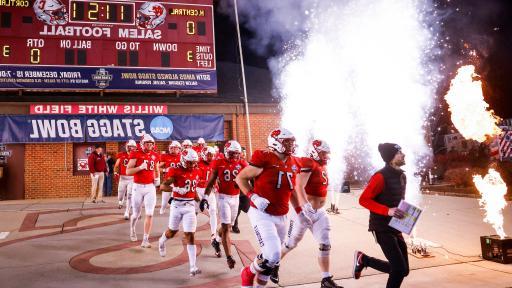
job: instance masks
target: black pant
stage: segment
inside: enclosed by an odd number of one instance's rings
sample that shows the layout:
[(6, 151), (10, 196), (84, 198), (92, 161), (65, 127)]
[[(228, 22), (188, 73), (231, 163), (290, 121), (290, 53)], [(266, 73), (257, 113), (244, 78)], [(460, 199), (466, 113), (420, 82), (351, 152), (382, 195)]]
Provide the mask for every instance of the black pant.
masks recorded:
[(407, 250), (407, 246), (401, 233), (387, 232), (374, 232), (376, 239), (388, 261), (385, 261), (368, 256), (363, 259), (364, 265), (385, 273), (390, 274), (387, 282), (386, 288), (396, 288), (400, 287), (403, 280), (409, 273), (409, 264)]
[(244, 211), (246, 213), (248, 212), (250, 205), (249, 199), (244, 193), (240, 192), (239, 197), (239, 203), (237, 216), (236, 218), (233, 226), (237, 227), (238, 225), (238, 219), (241, 212), (242, 211)]

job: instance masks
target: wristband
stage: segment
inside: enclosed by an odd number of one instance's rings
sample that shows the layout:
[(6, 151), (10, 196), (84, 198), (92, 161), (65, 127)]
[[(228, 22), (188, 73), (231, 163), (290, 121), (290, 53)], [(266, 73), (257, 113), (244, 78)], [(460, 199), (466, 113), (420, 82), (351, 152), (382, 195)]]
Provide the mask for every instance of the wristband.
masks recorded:
[(298, 206), (294, 208), (297, 214), (300, 214), (302, 211), (302, 207), (300, 206)]

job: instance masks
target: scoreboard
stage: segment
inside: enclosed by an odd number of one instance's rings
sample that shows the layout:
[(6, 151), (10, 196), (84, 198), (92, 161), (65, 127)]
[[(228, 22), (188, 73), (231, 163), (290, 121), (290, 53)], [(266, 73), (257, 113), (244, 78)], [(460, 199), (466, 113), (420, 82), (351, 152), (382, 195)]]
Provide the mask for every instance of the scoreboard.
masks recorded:
[(217, 87), (212, 0), (141, 1), (125, 0), (0, 0), (0, 89), (57, 90), (166, 91), (216, 92)]

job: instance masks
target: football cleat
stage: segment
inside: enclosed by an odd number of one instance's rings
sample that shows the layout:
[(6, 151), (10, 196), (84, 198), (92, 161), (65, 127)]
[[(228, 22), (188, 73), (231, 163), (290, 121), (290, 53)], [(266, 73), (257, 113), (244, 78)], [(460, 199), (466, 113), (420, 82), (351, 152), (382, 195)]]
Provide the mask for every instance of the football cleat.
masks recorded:
[(190, 270), (190, 275), (191, 277), (195, 276), (199, 274), (201, 274), (202, 271), (197, 267), (195, 267)]
[(334, 277), (332, 276), (328, 277), (326, 277), (322, 279), (321, 284), (321, 288), (343, 288), (343, 286), (340, 286), (335, 283), (332, 278)]
[(236, 261), (231, 257), (233, 256), (227, 256), (227, 263), (229, 268), (232, 269), (235, 267)]
[(166, 255), (166, 246), (165, 241), (162, 241), (164, 240), (160, 238), (158, 242), (159, 243), (158, 247), (159, 249), (159, 253), (161, 257), (165, 257)]
[(123, 207), (123, 203), (124, 202), (120, 201), (118, 203), (118, 209), (121, 209)]
[(141, 247), (144, 248), (150, 248), (152, 247), (150, 242), (146, 240), (143, 240), (141, 244)]
[(278, 284), (279, 282), (279, 265), (277, 265), (273, 267), (270, 277), (270, 279), (273, 283)]
[(231, 229), (233, 233), (239, 234), (240, 232), (240, 230), (238, 226), (232, 226), (232, 229)]
[(130, 216), (129, 218), (129, 213), (127, 212), (124, 213), (124, 218), (125, 220), (129, 220)]
[(222, 256), (221, 251), (220, 244), (216, 239), (212, 239), (211, 244), (215, 251), (215, 253), (216, 257), (220, 258)]
[(137, 236), (135, 231), (134, 230), (130, 230), (130, 239), (132, 242), (136, 242), (137, 240)]

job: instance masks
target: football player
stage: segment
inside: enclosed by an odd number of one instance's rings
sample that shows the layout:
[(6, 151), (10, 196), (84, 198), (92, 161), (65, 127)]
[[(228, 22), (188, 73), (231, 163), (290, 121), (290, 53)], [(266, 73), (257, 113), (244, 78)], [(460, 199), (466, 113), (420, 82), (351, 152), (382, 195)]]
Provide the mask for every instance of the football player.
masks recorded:
[(201, 154), (206, 147), (206, 143), (204, 139), (205, 138), (199, 138), (196, 143), (196, 145), (192, 147), (198, 154), (198, 155), (202, 155)]
[[(300, 220), (306, 225), (311, 225), (311, 219), (306, 215), (306, 210), (312, 210), (311, 206), (295, 190), (296, 175), (300, 172), (300, 160), (293, 155), (296, 147), (294, 134), (285, 129), (276, 129), (271, 132), (267, 139), (269, 150), (256, 150), (252, 156), (248, 166), (239, 173), (235, 182), (251, 201), (248, 213), (251, 224), (261, 248), (261, 252), (250, 265), (244, 268), (241, 273), (242, 287), (253, 287), (254, 278), (257, 274), (257, 285), (265, 286), (275, 266), (279, 264), (281, 257), (281, 248), (286, 234), (287, 216), (290, 200)], [(249, 181), (254, 180), (254, 187)]]
[[(308, 152), (308, 157), (301, 158), (301, 172), (297, 176), (295, 189), (302, 195), (306, 195), (307, 200), (311, 205), (314, 211), (306, 211), (309, 217), (312, 221), (312, 225), (308, 226), (303, 222), (299, 220), (296, 214), (293, 214), (289, 227), (288, 236), (282, 248), (282, 252), (281, 259), (289, 252), (296, 247), (301, 240), (308, 229), (311, 231), (319, 246), (318, 262), (320, 267), (322, 279), (321, 284), (321, 288), (342, 288), (333, 281), (332, 276), (329, 271), (329, 257), (331, 248), (329, 235), (330, 231), (330, 223), (324, 208), (326, 201), (328, 184), (327, 163), (329, 159), (330, 149), (327, 143), (321, 140), (314, 140), (311, 145)], [(279, 266), (276, 266), (270, 278), (272, 282), (277, 284), (279, 280), (278, 271)]]
[(181, 145), (182, 145), (182, 150), (186, 150), (187, 149), (192, 148), (193, 144), (192, 144), (191, 140), (187, 139), (183, 141)]
[(140, 142), (140, 149), (130, 153), (130, 159), (127, 168), (127, 175), (134, 175), (134, 182), (132, 188), (132, 204), (133, 212), (130, 221), (130, 237), (131, 241), (137, 241), (137, 237), (135, 231), (136, 223), (141, 212), (142, 204), (144, 204), (146, 216), (144, 223), (144, 233), (141, 247), (146, 248), (151, 248), (149, 237), (152, 225), (154, 210), (156, 203), (156, 186), (160, 186), (159, 159), (159, 154), (153, 150), (155, 145), (154, 139), (149, 134), (144, 134)]
[(129, 156), (131, 152), (137, 150), (137, 143), (133, 140), (129, 140), (125, 146), (125, 151), (119, 152), (116, 157), (117, 159), (115, 164), (114, 169), (115, 178), (119, 180), (118, 185), (118, 208), (121, 209), (123, 205), (125, 198), (126, 200), (126, 207), (124, 215), (125, 220), (128, 220), (129, 218), (131, 207), (132, 190), (133, 180), (133, 176), (129, 176), (126, 174), (126, 170), (129, 160)]
[[(181, 162), (177, 168), (169, 170), (164, 181), (160, 187), (161, 191), (173, 191), (173, 198), (171, 204), (171, 208), (168, 227), (163, 233), (159, 240), (159, 252), (162, 257), (166, 257), (166, 247), (165, 242), (169, 239), (174, 237), (179, 229), (180, 223), (182, 223), (185, 239), (187, 243), (187, 250), (189, 259), (190, 271), (190, 276), (194, 276), (202, 272), (196, 265), (196, 248), (194, 240), (194, 236), (197, 225), (197, 221), (195, 207), (195, 201), (200, 200), (195, 190), (199, 181), (200, 172), (197, 167), (198, 159), (197, 153), (192, 149), (185, 149), (181, 155)], [(200, 205), (207, 205), (206, 200), (202, 200)]]
[[(219, 211), (221, 226), (216, 237), (216, 242), (221, 240), (227, 260), (228, 268), (233, 269), (236, 263), (231, 254), (231, 247), (230, 230), (235, 221), (237, 215), (239, 202), (239, 195), (240, 191), (235, 182), (236, 177), (248, 164), (240, 158), (242, 150), (240, 144), (234, 140), (229, 140), (224, 147), (225, 158), (213, 161), (212, 175), (209, 180), (205, 192), (209, 196), (215, 183), (219, 180), (219, 200)], [(214, 246), (219, 258), (221, 250)]]
[[(205, 189), (207, 186), (208, 181), (211, 177), (212, 173), (212, 162), (215, 156), (215, 151), (213, 147), (205, 147), (203, 151), (200, 155), (200, 160), (198, 166), (201, 172), (197, 190), (200, 199), (207, 198), (209, 205), (208, 209), (210, 222), (211, 234), (211, 243), (216, 252), (215, 252), (217, 257), (221, 257), (220, 252), (220, 243), (216, 240), (217, 222), (217, 204), (216, 197), (215, 193), (210, 193), (207, 195), (205, 195)], [(199, 208), (202, 212), (205, 208), (204, 206)]]
[[(168, 171), (169, 169), (176, 168), (179, 163), (180, 163), (181, 159), (181, 144), (177, 141), (172, 141), (168, 147), (168, 153), (162, 154), (161, 157), (159, 166), (163, 170), (164, 176)], [(168, 202), (171, 196), (171, 192), (166, 192), (162, 191), (161, 207), (159, 213), (164, 214), (167, 207), (169, 205)]]

